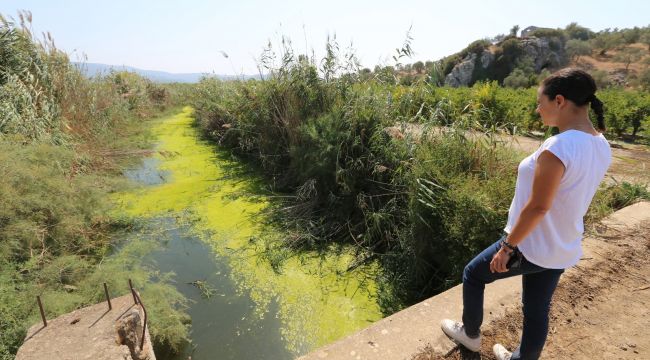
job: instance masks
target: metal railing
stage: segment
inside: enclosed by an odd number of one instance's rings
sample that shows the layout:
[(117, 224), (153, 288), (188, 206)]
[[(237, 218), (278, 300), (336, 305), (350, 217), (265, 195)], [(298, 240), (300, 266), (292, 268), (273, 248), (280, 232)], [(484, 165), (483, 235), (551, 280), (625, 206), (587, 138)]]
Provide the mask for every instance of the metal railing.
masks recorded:
[(145, 306), (141, 300), (140, 296), (137, 292), (133, 287), (131, 279), (128, 280), (129, 286), (133, 296), (135, 304), (137, 305), (139, 304), (143, 310), (144, 314), (144, 322), (140, 344), (140, 350), (143, 350), (143, 347), (146, 333), (147, 321), (148, 317), (147, 316), (147, 312)]
[[(143, 350), (144, 342), (146, 333), (147, 325), (148, 318), (146, 308), (139, 295), (133, 286), (131, 279), (128, 279), (129, 287), (134, 300), (135, 305), (140, 305), (144, 313), (144, 318), (142, 334), (140, 342), (140, 350)], [(47, 322), (44, 310), (40, 296), (37, 296), (37, 302), (40, 312), (41, 318), (43, 323), (43, 327), (47, 327)], [(104, 291), (106, 299), (108, 306), (108, 311), (112, 311), (112, 306), (108, 290), (107, 284), (103, 282)]]

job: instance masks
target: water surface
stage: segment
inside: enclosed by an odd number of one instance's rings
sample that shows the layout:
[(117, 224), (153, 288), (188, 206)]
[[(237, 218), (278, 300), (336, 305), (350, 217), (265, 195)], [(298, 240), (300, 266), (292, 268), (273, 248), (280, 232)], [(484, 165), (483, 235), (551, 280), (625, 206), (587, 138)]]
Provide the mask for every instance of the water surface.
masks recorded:
[[(146, 185), (114, 196), (120, 213), (146, 220), (158, 236), (162, 233), (160, 247), (142, 261), (155, 263), (160, 271), (174, 271), (177, 289), (192, 301), (188, 311), (192, 319), (192, 341), (195, 347), (179, 358), (186, 359), (190, 353), (193, 359), (290, 359), (364, 328), (382, 317), (377, 300), (377, 288), (374, 280), (379, 270), (376, 264), (361, 266), (352, 271), (347, 271), (353, 260), (351, 248), (333, 248), (326, 254), (311, 253), (290, 254), (280, 267), (272, 266), (264, 249), (275, 241), (286, 235), (262, 224), (260, 212), (269, 201), (257, 191), (260, 181), (242, 170), (242, 165), (230, 160), (228, 153), (200, 140), (197, 129), (193, 127), (192, 110), (186, 107), (182, 112), (156, 122), (153, 131), (158, 140), (156, 155), (143, 160), (142, 166), (126, 173), (127, 177)], [(191, 281), (201, 280), (214, 292), (208, 297), (204, 296)]]

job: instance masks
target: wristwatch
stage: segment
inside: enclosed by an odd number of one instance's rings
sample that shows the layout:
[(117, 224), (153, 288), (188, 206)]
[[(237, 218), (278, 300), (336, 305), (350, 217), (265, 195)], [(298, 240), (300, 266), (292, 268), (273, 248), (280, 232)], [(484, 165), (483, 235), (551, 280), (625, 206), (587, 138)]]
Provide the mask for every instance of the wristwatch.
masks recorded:
[(502, 245), (506, 247), (512, 251), (515, 251), (517, 247), (512, 245), (508, 243), (506, 239), (504, 238), (501, 242)]

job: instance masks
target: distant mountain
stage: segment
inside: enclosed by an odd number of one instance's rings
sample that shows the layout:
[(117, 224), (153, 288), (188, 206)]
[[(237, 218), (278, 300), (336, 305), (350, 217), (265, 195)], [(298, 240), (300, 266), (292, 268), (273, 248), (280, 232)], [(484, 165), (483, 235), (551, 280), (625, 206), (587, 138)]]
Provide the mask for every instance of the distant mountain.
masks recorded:
[(223, 80), (248, 79), (257, 77), (258, 76), (245, 75), (239, 76), (215, 74), (203, 73), (172, 73), (161, 71), (149, 70), (145, 70), (129, 66), (121, 65), (111, 65), (96, 63), (84, 63), (74, 62), (72, 63), (88, 76), (105, 75), (112, 71), (126, 71), (136, 73), (154, 82), (163, 83), (171, 83), (175, 82), (182, 83), (195, 83), (205, 76), (213, 76)]

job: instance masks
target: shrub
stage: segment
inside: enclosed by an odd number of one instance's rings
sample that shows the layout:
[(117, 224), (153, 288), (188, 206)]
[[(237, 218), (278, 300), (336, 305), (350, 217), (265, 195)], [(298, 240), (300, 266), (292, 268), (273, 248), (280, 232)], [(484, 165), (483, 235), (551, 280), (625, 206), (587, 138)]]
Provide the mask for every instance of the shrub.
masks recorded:
[(645, 69), (644, 69), (641, 73), (639, 77), (640, 86), (646, 91), (650, 91), (650, 67)]
[(532, 36), (540, 38), (545, 37), (555, 37), (564, 39), (567, 35), (566, 34), (563, 30), (559, 29), (558, 29), (539, 28), (530, 33), (529, 36)]
[(574, 39), (582, 41), (587, 41), (595, 35), (594, 32), (587, 28), (579, 25), (575, 21), (565, 27), (564, 31), (570, 39)]
[(610, 86), (611, 82), (608, 74), (607, 71), (603, 70), (596, 70), (592, 72), (591, 73), (591, 74), (595, 81), (598, 89), (604, 89)]
[(529, 87), (529, 79), (526, 75), (522, 69), (518, 69), (513, 70), (509, 76), (504, 79), (504, 84), (506, 87), (517, 88)]
[(586, 41), (574, 39), (566, 41), (565, 48), (568, 56), (572, 58), (574, 61), (578, 61), (581, 56), (586, 56), (591, 55), (592, 48), (590, 44)]

